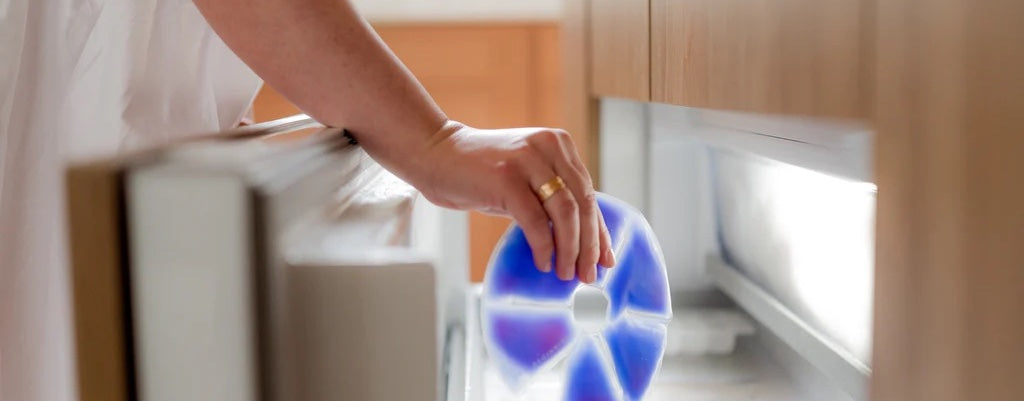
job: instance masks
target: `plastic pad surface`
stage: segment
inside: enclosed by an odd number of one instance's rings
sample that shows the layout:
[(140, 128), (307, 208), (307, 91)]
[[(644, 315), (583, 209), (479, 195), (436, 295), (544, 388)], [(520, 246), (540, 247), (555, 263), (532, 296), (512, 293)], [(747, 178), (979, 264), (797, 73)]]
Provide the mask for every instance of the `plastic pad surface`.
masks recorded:
[(661, 362), (665, 347), (667, 324), (672, 318), (670, 293), (662, 253), (650, 226), (639, 212), (623, 202), (605, 194), (598, 194), (598, 204), (611, 235), (618, 265), (610, 269), (598, 266), (598, 278), (592, 286), (602, 289), (609, 302), (606, 327), (590, 336), (577, 327), (573, 319), (573, 296), (584, 285), (577, 280), (561, 281), (552, 273), (541, 273), (536, 266), (522, 230), (515, 224), (509, 229), (493, 252), (485, 279), (482, 312), (484, 342), (490, 357), (511, 390), (522, 393), (530, 384), (531, 379), (567, 357), (565, 400), (640, 400), (646, 392)]

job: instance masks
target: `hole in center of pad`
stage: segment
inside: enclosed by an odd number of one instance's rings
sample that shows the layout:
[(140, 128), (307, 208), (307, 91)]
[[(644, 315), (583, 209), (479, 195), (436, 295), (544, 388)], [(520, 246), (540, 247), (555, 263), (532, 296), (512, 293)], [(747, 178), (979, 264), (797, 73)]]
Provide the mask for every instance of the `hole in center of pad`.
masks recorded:
[(574, 293), (573, 307), (574, 319), (577, 327), (588, 333), (596, 333), (601, 331), (605, 327), (608, 322), (609, 308), (609, 303), (608, 299), (602, 290), (591, 286), (582, 286)]

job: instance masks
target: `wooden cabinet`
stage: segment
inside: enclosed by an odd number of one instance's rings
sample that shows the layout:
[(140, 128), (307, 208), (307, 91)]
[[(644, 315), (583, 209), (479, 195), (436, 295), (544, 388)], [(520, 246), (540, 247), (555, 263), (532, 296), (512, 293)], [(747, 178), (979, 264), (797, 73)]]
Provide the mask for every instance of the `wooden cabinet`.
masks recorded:
[(1021, 400), (1024, 395), (1024, 177), (1024, 29), (1024, 2), (960, 0), (925, 2), (914, 0), (885, 0), (877, 3), (876, 77), (872, 125), (876, 128), (875, 166), (878, 191), (877, 216), (873, 400), (988, 401)]
[(865, 29), (869, 26), (868, 1), (855, 0), (576, 0), (588, 7), (590, 94), (595, 97), (616, 97), (696, 107), (767, 113), (866, 119), (870, 69), (866, 68), (872, 36)]
[(591, 92), (594, 96), (617, 97), (646, 101), (650, 100), (650, 88), (651, 80), (649, 36), (649, 0), (589, 0), (589, 42), (590, 56)]
[[(867, 122), (875, 131), (873, 153), (877, 187), (875, 296), (871, 400), (1019, 400), (1024, 392), (1024, 193), (1024, 77), (1024, 2), (961, 0), (649, 0), (649, 38), (643, 38), (645, 1), (590, 1), (591, 97), (613, 96), (698, 107), (776, 114), (852, 118)], [(642, 64), (650, 63), (650, 91), (645, 93), (640, 82), (649, 78)]]
[(864, 117), (866, 98), (862, 58), (866, 44), (862, 30), (865, 2), (858, 0), (650, 0), (651, 96), (652, 101), (696, 107), (772, 113), (841, 117)]

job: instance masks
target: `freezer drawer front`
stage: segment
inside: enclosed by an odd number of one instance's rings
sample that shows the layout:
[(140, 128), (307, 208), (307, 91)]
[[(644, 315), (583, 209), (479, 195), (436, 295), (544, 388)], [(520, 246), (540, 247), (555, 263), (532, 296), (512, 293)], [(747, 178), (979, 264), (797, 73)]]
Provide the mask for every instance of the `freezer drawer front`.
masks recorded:
[(294, 400), (427, 400), (437, 393), (437, 318), (434, 288), (434, 271), (430, 262), (411, 260), (379, 260), (374, 263), (359, 264), (339, 263), (299, 264), (291, 267), (290, 278), (291, 307), (292, 355), (301, 372), (297, 371)]
[[(381, 171), (353, 196), (338, 215), (316, 215), (286, 232), (283, 242), (287, 305), (282, 331), (287, 331), (282, 362), (294, 368), (283, 377), (288, 385), (283, 399), (312, 401), (323, 400), (361, 400), (376, 401), (437, 399), (441, 387), (439, 374), (447, 296), (440, 290), (459, 287), (448, 282), (450, 274), (437, 270), (438, 265), (465, 273), (465, 269), (447, 265), (440, 249), (426, 249), (418, 238), (450, 224), (436, 207), (417, 201), (417, 193), (409, 186), (388, 173)], [(442, 248), (441, 244), (433, 244), (428, 248)]]

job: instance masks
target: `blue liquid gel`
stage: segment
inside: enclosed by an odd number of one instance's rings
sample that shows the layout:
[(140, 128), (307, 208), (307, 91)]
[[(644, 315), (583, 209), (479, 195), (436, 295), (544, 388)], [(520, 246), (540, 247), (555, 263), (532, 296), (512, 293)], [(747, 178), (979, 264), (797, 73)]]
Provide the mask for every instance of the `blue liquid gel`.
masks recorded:
[(615, 379), (612, 370), (599, 350), (598, 338), (588, 337), (582, 341), (579, 347), (574, 352), (569, 361), (566, 383), (565, 401), (616, 401), (621, 399), (621, 391), (613, 384)]
[(660, 364), (664, 352), (666, 337), (666, 325), (628, 319), (621, 319), (616, 323), (606, 329), (604, 335), (616, 367), (619, 381), (623, 388), (625, 394), (629, 400), (640, 400), (649, 386), (656, 370)]
[[(565, 401), (630, 399), (638, 400), (645, 394), (660, 363), (664, 350), (667, 323), (671, 318), (671, 301), (663, 257), (654, 235), (642, 214), (623, 202), (603, 194), (598, 194), (598, 204), (610, 233), (618, 262), (612, 270), (599, 267), (595, 287), (602, 289), (609, 300), (609, 323), (598, 337), (579, 337), (572, 315), (573, 295), (583, 285), (577, 280), (561, 281), (552, 273), (541, 273), (534, 264), (531, 251), (519, 226), (511, 227), (494, 251), (487, 273), (481, 307), (484, 330), (484, 342), (491, 360), (498, 368), (506, 384), (515, 392), (521, 392), (536, 375), (569, 354)], [(604, 352), (604, 345), (596, 342), (603, 339), (609, 352)]]
[(553, 302), (567, 304), (571, 301), (574, 292), (579, 284), (578, 280), (562, 281), (553, 273), (544, 273), (538, 270), (533, 261), (532, 253), (521, 228), (517, 225), (511, 228), (505, 235), (494, 251), (487, 275), (486, 286), (487, 296), (494, 299), (511, 296), (542, 302)]
[(660, 250), (649, 228), (636, 226), (625, 248), (630, 250), (623, 255), (614, 269), (607, 285), (607, 293), (609, 297), (610, 319), (615, 320), (626, 309), (653, 315), (659, 318), (667, 319), (671, 317), (671, 307), (667, 279), (654, 279), (660, 276), (665, 277), (664, 264)]
[(523, 383), (554, 359), (563, 350), (571, 344), (577, 333), (571, 311), (567, 309), (538, 310), (527, 310), (512, 307), (492, 309), (484, 317), (484, 332), (489, 344), (489, 350), (491, 357), (508, 380), (511, 387), (515, 390), (520, 390)]
[[(519, 297), (541, 302), (551, 302), (568, 304), (580, 283), (576, 278), (569, 281), (559, 280), (556, 275), (540, 272), (533, 260), (533, 256), (522, 229), (517, 225), (513, 225), (496, 247), (491, 259), (486, 283), (488, 296), (494, 299), (510, 296)], [(612, 242), (612, 249), (618, 251), (624, 250), (622, 242), (628, 237), (627, 232), (633, 230), (636, 225), (632, 220), (643, 217), (637, 212), (622, 202), (602, 194), (598, 199), (598, 205), (609, 231)], [(602, 287), (608, 275), (609, 269), (598, 266), (596, 280), (597, 286)]]

